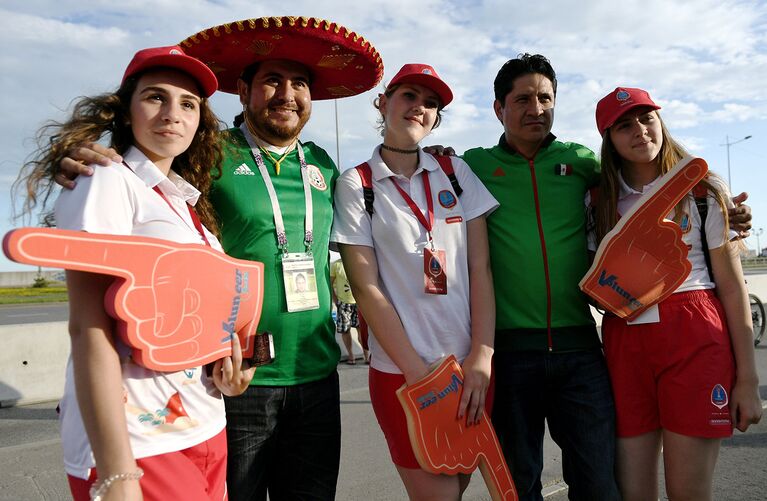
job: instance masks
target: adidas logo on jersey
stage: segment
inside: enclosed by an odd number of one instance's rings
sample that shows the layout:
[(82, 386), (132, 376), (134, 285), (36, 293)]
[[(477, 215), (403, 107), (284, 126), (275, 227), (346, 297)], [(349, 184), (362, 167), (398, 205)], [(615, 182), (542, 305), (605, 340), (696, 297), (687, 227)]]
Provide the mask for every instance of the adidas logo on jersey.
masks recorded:
[(243, 163), (234, 171), (234, 175), (255, 175), (253, 171), (244, 163)]

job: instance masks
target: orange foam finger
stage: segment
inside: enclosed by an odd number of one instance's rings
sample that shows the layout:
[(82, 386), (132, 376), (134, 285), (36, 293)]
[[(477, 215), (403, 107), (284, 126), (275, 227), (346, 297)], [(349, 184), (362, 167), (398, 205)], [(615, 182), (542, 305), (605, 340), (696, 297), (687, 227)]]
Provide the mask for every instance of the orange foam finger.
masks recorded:
[(253, 357), (256, 331), (261, 312), (264, 286), (263, 263), (235, 259), (201, 244), (180, 244), (150, 237), (106, 235), (55, 229), (25, 228), (8, 232), (3, 241), (4, 252), (10, 259), (19, 262), (116, 276), (104, 299), (106, 311), (117, 320), (117, 331), (128, 345), (132, 347), (134, 360), (152, 370), (175, 371), (209, 363), (231, 354), (232, 335), (238, 335), (244, 357)]
[(151, 265), (164, 254), (172, 250), (167, 241), (146, 238), (138, 239), (132, 236), (108, 235), (50, 228), (19, 228), (6, 233), (3, 242), (3, 249), (6, 256), (15, 262), (80, 271), (120, 276), (139, 284), (146, 283), (151, 275)]
[(688, 249), (682, 240), (682, 231), (676, 223), (664, 219), (674, 207), (705, 175), (708, 169), (705, 160), (698, 158), (687, 157), (675, 165), (652, 189), (645, 192), (632, 209), (622, 216), (618, 223), (605, 237), (600, 244), (592, 265), (579, 284), (582, 290), (611, 312), (623, 318), (634, 319), (649, 308), (672, 294), (684, 281), (692, 268), (687, 258)]
[(466, 426), (465, 418), (458, 418), (457, 412), (463, 387), (463, 372), (455, 357), (451, 354), (426, 376), (416, 383), (399, 389), (397, 395), (406, 415), (410, 440), (417, 460), (423, 469), (432, 473), (454, 475), (460, 473), (469, 474), (479, 467), (493, 500), (517, 500), (517, 495), (511, 475), (503, 457), (501, 448), (487, 415), (483, 413), (478, 424)]

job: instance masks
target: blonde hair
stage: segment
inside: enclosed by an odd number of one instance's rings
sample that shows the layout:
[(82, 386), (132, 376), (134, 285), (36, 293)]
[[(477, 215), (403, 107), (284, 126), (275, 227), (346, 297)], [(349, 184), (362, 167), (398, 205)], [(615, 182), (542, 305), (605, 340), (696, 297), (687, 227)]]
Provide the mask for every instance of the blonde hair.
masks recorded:
[[(385, 96), (388, 100), (402, 84), (397, 84), (385, 86), (383, 93), (378, 95), (373, 101), (373, 105), (379, 112), (379, 116), (376, 123), (376, 127), (382, 137), (385, 135), (385, 127), (386, 125), (384, 117), (380, 107), (380, 97)], [(444, 106), (440, 99), (437, 111), (437, 115), (432, 130), (436, 129), (441, 123)]]
[[(601, 150), (601, 175), (599, 195), (596, 205), (596, 239), (597, 245), (616, 224), (618, 220), (618, 195), (620, 191), (618, 173), (623, 166), (623, 160), (612, 143), (608, 129), (604, 135)], [(662, 144), (656, 160), (659, 165), (661, 175), (670, 171), (677, 162), (689, 154), (678, 142), (673, 139), (660, 116), (656, 111), (661, 126), (662, 138)], [(725, 195), (717, 183), (712, 181), (715, 174), (709, 172), (700, 184), (706, 188), (710, 195), (714, 197), (725, 217), (725, 236), (728, 232), (727, 209)], [(680, 223), (687, 200), (686, 196), (674, 208), (674, 221)]]

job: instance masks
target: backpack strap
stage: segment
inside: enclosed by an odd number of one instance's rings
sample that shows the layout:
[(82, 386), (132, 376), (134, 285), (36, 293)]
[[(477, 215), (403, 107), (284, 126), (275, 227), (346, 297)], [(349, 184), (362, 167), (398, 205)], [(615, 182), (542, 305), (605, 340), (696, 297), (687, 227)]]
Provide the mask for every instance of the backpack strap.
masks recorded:
[[(364, 203), (367, 212), (372, 217), (374, 210), (373, 205), (375, 196), (374, 194), (372, 180), (372, 171), (367, 161), (355, 167), (362, 182)], [(450, 156), (438, 156), (434, 156), (443, 171), (449, 179), (456, 196), (460, 197), (463, 191), (458, 181), (453, 168)]]
[(365, 162), (355, 167), (361, 180), (363, 189), (363, 197), (366, 210), (372, 218), (374, 211), (373, 207), (374, 195), (372, 184), (372, 171), (368, 163)]
[(710, 279), (713, 280), (713, 276), (711, 262), (710, 254), (707, 242), (706, 231), (706, 221), (708, 210), (708, 202), (707, 204), (708, 192), (706, 187), (699, 183), (694, 187), (692, 191), (695, 202), (701, 221), (701, 245)]
[(463, 191), (458, 181), (453, 168), (452, 164), (451, 157), (443, 155), (433, 155), (439, 164), (443, 171), (449, 179), (456, 196), (460, 197)]

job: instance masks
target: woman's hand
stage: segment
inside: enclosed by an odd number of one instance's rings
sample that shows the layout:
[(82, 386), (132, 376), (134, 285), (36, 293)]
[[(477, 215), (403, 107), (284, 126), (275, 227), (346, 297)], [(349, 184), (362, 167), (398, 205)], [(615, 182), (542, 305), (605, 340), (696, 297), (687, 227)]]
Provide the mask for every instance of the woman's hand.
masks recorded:
[(421, 360), (418, 361), (421, 363), (412, 363), (408, 369), (403, 369), (403, 376), (405, 377), (406, 383), (409, 386), (415, 384), (429, 374), (431, 368)]
[(462, 367), (464, 374), (464, 384), (461, 396), (458, 413), (459, 418), (466, 416), (466, 421), (467, 425), (477, 424), (482, 416), (485, 405), (486, 395), (489, 385), (491, 371), (492, 349), (485, 347), (480, 347), (471, 352), (464, 361)]
[(247, 388), (255, 373), (256, 367), (251, 367), (247, 361), (243, 362), (240, 342), (239, 338), (236, 334), (232, 336), (232, 355), (218, 360), (214, 363), (212, 373), (214, 382), (217, 388), (226, 396), (236, 396), (242, 394)]
[(742, 432), (745, 432), (751, 424), (756, 424), (760, 422), (762, 415), (762, 408), (758, 390), (758, 381), (736, 381), (734, 388), (733, 386), (730, 404), (731, 417), (733, 426)]

